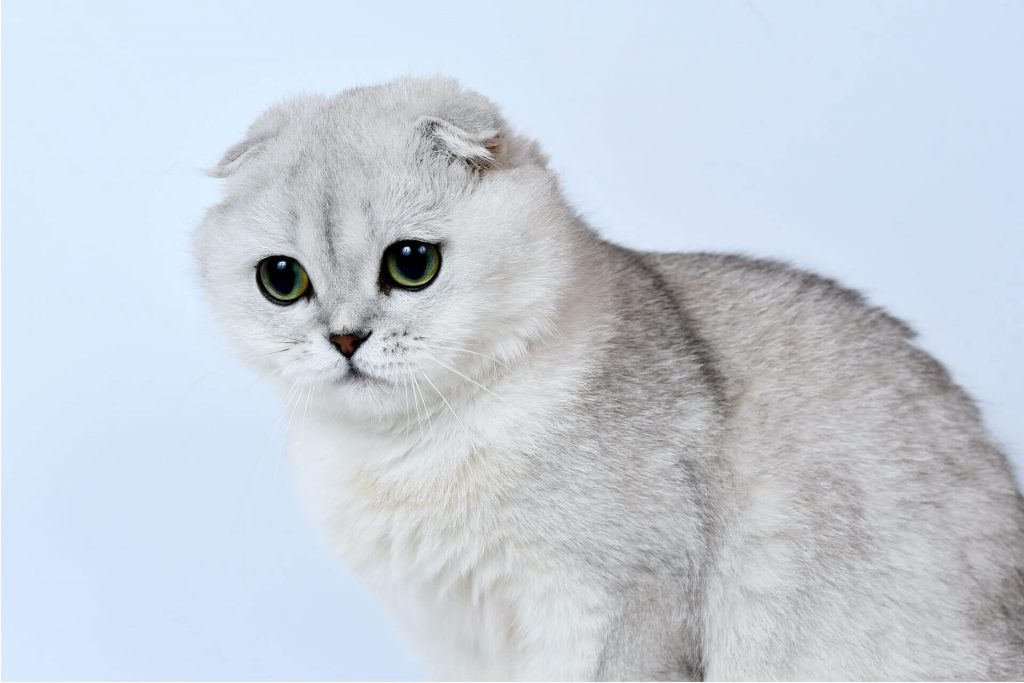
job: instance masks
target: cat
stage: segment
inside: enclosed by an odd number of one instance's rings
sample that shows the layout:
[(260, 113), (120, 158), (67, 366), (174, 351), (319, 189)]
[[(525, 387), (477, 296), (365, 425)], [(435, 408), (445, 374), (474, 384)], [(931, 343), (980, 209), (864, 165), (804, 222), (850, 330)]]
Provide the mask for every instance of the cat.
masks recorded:
[(1024, 505), (1007, 460), (986, 434), (977, 409), (940, 364), (914, 345), (909, 327), (830, 280), (771, 261), (707, 253), (642, 253), (603, 241), (568, 205), (538, 143), (514, 132), (489, 100), (449, 79), (405, 79), (330, 96), (301, 96), (267, 110), (210, 173), (226, 181), (224, 200), (210, 210), (194, 236), (200, 279), (231, 344), (285, 393), (302, 397), (306, 414), (289, 438), (289, 458), (308, 511), (332, 546), (379, 597), (437, 677), (460, 679), (966, 679), (1024, 677)]

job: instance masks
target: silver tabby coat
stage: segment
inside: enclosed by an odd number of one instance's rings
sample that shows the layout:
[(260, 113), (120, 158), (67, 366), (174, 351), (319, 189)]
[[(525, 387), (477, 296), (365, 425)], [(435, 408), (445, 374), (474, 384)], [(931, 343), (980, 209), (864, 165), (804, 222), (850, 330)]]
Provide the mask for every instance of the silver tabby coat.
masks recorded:
[[(1007, 461), (986, 435), (977, 408), (937, 362), (919, 349), (908, 327), (832, 281), (773, 262), (721, 255), (640, 253), (603, 241), (571, 210), (536, 143), (513, 133), (490, 102), (448, 80), (404, 80), (329, 97), (298, 97), (266, 112), (213, 171), (226, 179), (225, 200), (210, 210), (195, 239), (204, 288), (234, 346), (287, 395), (293, 411), (289, 454), (309, 511), (339, 554), (372, 587), (438, 677), (520, 679), (927, 679), (1024, 677), (1024, 506)], [(409, 244), (437, 254), (439, 267), (425, 286), (405, 286), (388, 264), (396, 249)], [(295, 297), (277, 301), (260, 275), (269, 257)]]

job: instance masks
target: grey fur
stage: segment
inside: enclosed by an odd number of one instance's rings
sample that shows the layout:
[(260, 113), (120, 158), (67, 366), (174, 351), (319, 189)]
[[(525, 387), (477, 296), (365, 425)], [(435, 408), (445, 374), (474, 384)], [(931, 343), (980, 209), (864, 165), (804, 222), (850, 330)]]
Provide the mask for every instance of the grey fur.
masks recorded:
[[(602, 241), (568, 209), (537, 145), (514, 134), (489, 102), (449, 81), (403, 81), (328, 98), (305, 98), (277, 107), (253, 126), (249, 140), (231, 149), (214, 174), (229, 178), (228, 194), (196, 234), (204, 283), (240, 349), (253, 363), (311, 388), (311, 424), (292, 449), (301, 469), (308, 453), (333, 463), (307, 477), (320, 490), (324, 526), (356, 568), (376, 577), (376, 554), (388, 555), (409, 576), (423, 576), (418, 610), (441, 631), (466, 612), (460, 595), (479, 589), (496, 614), (514, 614), (524, 591), (548, 580), (566, 594), (568, 642), (582, 644), (553, 656), (529, 638), (552, 623), (536, 616), (510, 624), (508, 661), (490, 661), (471, 635), (451, 635), (448, 652), (476, 652), (480, 661), (449, 654), (439, 670), (449, 675), (642, 679), (960, 679), (1024, 677), (1024, 505), (1007, 461), (986, 435), (977, 408), (938, 362), (916, 347), (909, 327), (829, 280), (777, 263), (724, 255), (639, 253)], [(377, 330), (367, 362), (386, 390), (414, 364), (418, 340), (454, 338), (466, 351), (442, 357), (492, 392), (511, 397), (509, 408), (442, 371), (433, 375), (438, 396), (420, 397), (431, 421), (428, 434), (418, 409), (347, 378), (325, 336), (348, 325)], [(409, 225), (436, 232), (446, 245), (445, 278), (416, 298), (378, 292), (375, 279), (382, 247)], [(300, 257), (315, 280), (316, 298), (302, 308), (276, 310), (260, 298), (251, 279), (252, 264), (285, 246)], [(415, 477), (402, 478), (378, 462), (389, 448), (423, 462)], [(460, 240), (506, 248), (512, 265), (480, 248), (460, 261)], [(359, 472), (357, 488), (325, 483), (340, 463)], [(472, 274), (475, 260), (493, 260), (486, 279)], [(437, 568), (416, 547), (436, 548)], [(580, 654), (595, 637), (594, 656)]]

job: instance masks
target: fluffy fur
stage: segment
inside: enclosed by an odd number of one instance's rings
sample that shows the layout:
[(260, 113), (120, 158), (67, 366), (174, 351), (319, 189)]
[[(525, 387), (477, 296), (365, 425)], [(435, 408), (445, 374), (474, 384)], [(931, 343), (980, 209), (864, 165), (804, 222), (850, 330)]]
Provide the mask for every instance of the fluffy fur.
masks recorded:
[[(938, 363), (917, 348), (907, 327), (836, 283), (779, 264), (724, 255), (639, 253), (604, 242), (572, 212), (536, 144), (512, 133), (490, 102), (448, 80), (402, 80), (387, 85), (289, 101), (264, 114), (212, 172), (227, 179), (226, 194), (197, 231), (196, 252), (207, 295), (237, 349), (307, 413), (294, 423), (289, 454), (311, 513), (339, 553), (375, 589), (439, 677), (519, 679), (778, 678), (832, 679), (1017, 678), (1024, 676), (1024, 507), (1006, 460), (986, 436), (975, 406)], [(440, 243), (444, 260), (437, 281), (422, 291), (381, 290), (379, 278), (383, 249), (401, 238)], [(271, 305), (257, 290), (253, 269), (262, 258), (278, 254), (296, 257), (309, 273), (315, 295), (288, 307)], [(373, 330), (350, 364), (330, 345), (329, 334)]]

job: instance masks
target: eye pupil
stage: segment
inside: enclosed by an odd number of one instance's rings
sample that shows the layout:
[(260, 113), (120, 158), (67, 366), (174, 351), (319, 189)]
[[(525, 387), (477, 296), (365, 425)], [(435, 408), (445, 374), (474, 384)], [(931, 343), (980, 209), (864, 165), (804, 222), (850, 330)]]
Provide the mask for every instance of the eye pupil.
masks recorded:
[(276, 293), (284, 295), (290, 294), (295, 287), (297, 278), (297, 274), (293, 268), (285, 261), (279, 261), (271, 272), (269, 278), (271, 284)]
[(405, 247), (402, 251), (401, 258), (397, 259), (396, 264), (399, 271), (404, 275), (411, 280), (417, 280), (422, 278), (428, 264), (426, 259), (422, 258), (423, 252), (417, 251), (415, 257), (410, 247)]

